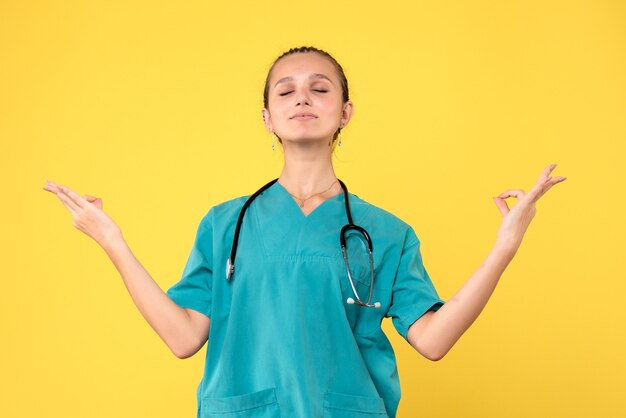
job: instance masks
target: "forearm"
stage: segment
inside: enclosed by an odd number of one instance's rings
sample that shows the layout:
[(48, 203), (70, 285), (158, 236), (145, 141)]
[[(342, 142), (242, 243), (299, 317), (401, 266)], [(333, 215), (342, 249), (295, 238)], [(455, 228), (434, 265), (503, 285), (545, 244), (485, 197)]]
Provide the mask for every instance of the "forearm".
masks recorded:
[(418, 351), (430, 359), (437, 360), (445, 355), (471, 325), (482, 311), (492, 294), (502, 274), (512, 259), (518, 246), (498, 242), (481, 265), (472, 275), (458, 292), (451, 297), (437, 312), (430, 313), (421, 324), (416, 323), (409, 330), (408, 340)]
[(116, 236), (101, 245), (118, 270), (133, 301), (143, 316), (176, 356), (185, 358), (204, 344), (204, 340), (200, 341), (200, 337), (194, 329), (189, 315), (186, 310), (180, 307), (170, 298), (161, 289), (134, 255), (120, 233)]

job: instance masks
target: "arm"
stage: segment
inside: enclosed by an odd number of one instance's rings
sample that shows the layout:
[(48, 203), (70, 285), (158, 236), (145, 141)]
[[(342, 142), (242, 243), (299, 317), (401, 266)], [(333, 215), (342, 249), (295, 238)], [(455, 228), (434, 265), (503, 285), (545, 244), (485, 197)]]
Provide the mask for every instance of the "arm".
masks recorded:
[(500, 244), (496, 244), (480, 267), (476, 270), (460, 290), (441, 307), (437, 312), (429, 311), (409, 327), (407, 339), (414, 348), (428, 359), (436, 361), (442, 358), (476, 319), (483, 309), (493, 292), (503, 272), (515, 253)]
[[(457, 293), (436, 312), (430, 311), (410, 326), (407, 338), (410, 344), (419, 352), (427, 358), (434, 361), (441, 359), (452, 347), (476, 319), (483, 309), (493, 292), (502, 274), (514, 256), (521, 244), (524, 235), (536, 211), (535, 202), (555, 184), (564, 181), (565, 177), (548, 177), (556, 165), (552, 164), (544, 170), (535, 185), (527, 195), (521, 190), (508, 190), (493, 199), (504, 217), (499, 231), (496, 243), (486, 259)], [(517, 203), (510, 211), (505, 201), (510, 196), (518, 199)]]
[(210, 318), (194, 310), (181, 308), (164, 293), (136, 258), (120, 234), (117, 238), (111, 240), (102, 245), (107, 254), (113, 262), (120, 274), (132, 299), (145, 319), (178, 358), (187, 358), (196, 353), (207, 341), (210, 323)]
[(69, 188), (50, 183), (43, 189), (56, 194), (73, 216), (73, 225), (92, 238), (105, 250), (119, 272), (132, 299), (145, 319), (177, 357), (186, 358), (196, 353), (207, 340), (210, 323), (209, 317), (193, 310), (181, 308), (165, 294), (135, 257), (126, 243), (118, 226), (102, 210), (102, 201), (92, 196), (81, 197)]

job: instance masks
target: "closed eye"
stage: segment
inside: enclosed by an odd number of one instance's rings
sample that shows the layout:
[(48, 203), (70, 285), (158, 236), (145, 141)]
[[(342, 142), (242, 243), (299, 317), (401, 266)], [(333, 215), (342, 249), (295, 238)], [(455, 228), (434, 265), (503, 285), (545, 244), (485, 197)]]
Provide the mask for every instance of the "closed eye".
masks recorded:
[[(325, 93), (329, 91), (328, 90), (322, 89), (313, 89), (313, 91), (321, 93)], [(281, 93), (280, 92), (279, 96), (285, 96), (293, 92), (294, 91), (289, 91)]]

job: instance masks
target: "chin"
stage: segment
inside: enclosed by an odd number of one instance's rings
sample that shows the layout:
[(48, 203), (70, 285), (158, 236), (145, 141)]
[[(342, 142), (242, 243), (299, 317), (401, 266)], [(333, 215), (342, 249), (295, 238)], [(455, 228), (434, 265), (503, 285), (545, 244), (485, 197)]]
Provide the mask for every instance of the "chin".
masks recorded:
[(296, 143), (306, 143), (323, 142), (327, 143), (328, 139), (332, 134), (331, 133), (325, 134), (318, 134), (320, 133), (315, 134), (311, 133), (299, 133), (301, 134), (290, 135), (285, 137), (281, 137), (284, 141)]

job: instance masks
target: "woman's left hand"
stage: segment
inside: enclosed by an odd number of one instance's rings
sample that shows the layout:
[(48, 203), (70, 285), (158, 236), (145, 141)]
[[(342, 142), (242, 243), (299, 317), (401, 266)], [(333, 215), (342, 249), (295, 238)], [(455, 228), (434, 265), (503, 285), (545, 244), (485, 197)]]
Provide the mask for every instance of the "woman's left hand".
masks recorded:
[[(498, 232), (498, 242), (502, 245), (516, 252), (528, 227), (536, 212), (535, 204), (552, 186), (567, 179), (561, 176), (555, 177), (550, 177), (550, 173), (554, 170), (557, 164), (551, 164), (542, 172), (534, 186), (527, 194), (522, 190), (516, 189), (508, 190), (493, 198), (495, 203), (502, 214), (503, 218), (502, 223)], [(510, 210), (505, 199), (515, 197), (519, 201)]]

